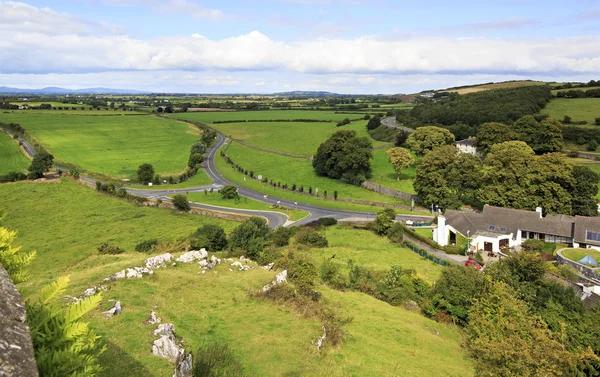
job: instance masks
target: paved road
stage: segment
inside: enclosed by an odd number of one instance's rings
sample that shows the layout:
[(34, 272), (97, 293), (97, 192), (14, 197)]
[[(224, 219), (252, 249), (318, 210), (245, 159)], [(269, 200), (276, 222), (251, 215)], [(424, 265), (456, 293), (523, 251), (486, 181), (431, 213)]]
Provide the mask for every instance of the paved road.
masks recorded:
[(414, 129), (398, 125), (394, 116), (390, 116), (390, 117), (383, 118), (381, 121), (382, 124), (388, 127), (401, 129), (407, 131), (405, 132), (411, 133), (415, 131)]
[[(339, 210), (320, 207), (262, 194), (238, 185), (227, 180), (217, 169), (214, 161), (219, 150), (226, 141), (222, 134), (218, 133), (218, 139), (207, 152), (203, 166), (208, 176), (213, 180), (213, 184), (184, 189), (162, 190), (127, 189), (130, 194), (151, 198), (159, 198), (165, 201), (171, 200), (166, 196), (179, 193), (200, 192), (214, 188), (220, 188), (226, 185), (233, 185), (237, 187), (240, 195), (254, 200), (272, 205), (276, 204), (290, 208), (308, 212), (309, 216), (293, 223), (293, 225), (302, 225), (324, 217), (332, 217), (339, 220), (348, 219), (354, 219), (360, 221), (366, 221), (373, 220), (376, 214), (372, 213)], [(271, 227), (275, 228), (281, 225), (291, 225), (286, 215), (278, 212), (245, 210), (220, 207), (190, 202), (191, 207), (236, 214), (260, 216), (267, 219)], [(431, 216), (413, 215), (397, 215), (396, 219), (402, 221), (409, 220), (430, 220)], [(18, 137), (30, 157), (36, 154), (35, 150), (24, 138)], [(97, 181), (92, 178), (82, 175), (80, 178), (93, 184)], [(5, 130), (11, 135), (11, 131)]]

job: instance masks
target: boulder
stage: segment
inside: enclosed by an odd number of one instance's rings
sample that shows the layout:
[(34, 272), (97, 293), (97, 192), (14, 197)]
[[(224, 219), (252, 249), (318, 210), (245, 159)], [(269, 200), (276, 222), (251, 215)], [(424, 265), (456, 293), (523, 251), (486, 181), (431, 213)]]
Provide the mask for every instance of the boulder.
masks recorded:
[(207, 267), (209, 263), (207, 260), (204, 259), (202, 260), (199, 262), (198, 262), (201, 267)]
[(173, 256), (169, 253), (165, 253), (165, 254), (158, 255), (147, 259), (145, 261), (146, 268), (150, 269), (165, 268), (166, 268), (166, 264), (167, 262), (171, 262), (173, 260)]
[(404, 304), (404, 308), (411, 311), (417, 311), (419, 310), (419, 306), (418, 305), (415, 301), (410, 300), (405, 303)]
[(148, 323), (153, 324), (159, 324), (161, 322), (161, 318), (159, 318), (157, 317), (155, 312), (153, 311), (152, 310), (150, 314), (150, 318), (148, 322)]
[(117, 301), (114, 306), (114, 307), (104, 312), (102, 312), (102, 315), (107, 319), (117, 315), (121, 314), (122, 312), (120, 301)]
[(249, 270), (249, 266), (245, 265), (244, 265), (238, 261), (236, 261), (231, 264), (232, 267), (238, 267), (240, 271), (245, 271)]
[(214, 264), (219, 264), (221, 263), (221, 259), (216, 257), (217, 256), (213, 255), (210, 257), (210, 261)]
[(262, 292), (266, 292), (270, 290), (271, 288), (284, 283), (287, 282), (287, 270), (282, 271), (276, 275), (275, 280), (274, 280), (270, 283), (266, 285), (262, 288)]
[(186, 263), (190, 263), (196, 260), (200, 260), (205, 259), (208, 257), (208, 252), (204, 249), (199, 250), (201, 251), (195, 250), (189, 251), (185, 253), (178, 258), (177, 259), (178, 262)]
[(190, 354), (186, 353), (184, 349), (180, 347), (176, 364), (175, 372), (172, 377), (192, 377), (193, 362), (193, 358), (191, 352)]
[(270, 263), (264, 266), (262, 266), (263, 269), (271, 271), (270, 270), (273, 268), (274, 264), (275, 263)]
[(154, 355), (168, 360), (174, 364), (176, 364), (179, 353), (180, 348), (177, 344), (174, 336), (168, 336), (162, 335), (157, 339), (153, 342), (152, 349), (152, 353)]

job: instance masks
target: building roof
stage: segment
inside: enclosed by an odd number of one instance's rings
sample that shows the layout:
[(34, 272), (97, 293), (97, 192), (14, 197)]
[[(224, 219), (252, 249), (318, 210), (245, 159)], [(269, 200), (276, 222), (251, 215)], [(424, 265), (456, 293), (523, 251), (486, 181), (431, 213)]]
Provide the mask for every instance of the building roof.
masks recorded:
[(598, 266), (598, 264), (596, 260), (591, 256), (590, 255), (586, 255), (578, 261), (578, 263), (585, 264), (593, 266)]
[(573, 237), (575, 242), (580, 243), (600, 245), (600, 240), (591, 240), (587, 238), (587, 231), (595, 232), (596, 233), (600, 233), (600, 217), (575, 216), (574, 223), (574, 228)]
[[(463, 235), (467, 235), (467, 230), (472, 237), (477, 233), (481, 234), (485, 233), (489, 235), (490, 233), (498, 235), (505, 234), (511, 234), (515, 235), (518, 231), (522, 230), (559, 236), (568, 237), (572, 237), (575, 217), (563, 215), (549, 215), (542, 218), (540, 212), (491, 206), (485, 205), (482, 212), (466, 212), (451, 210), (447, 210), (444, 214), (447, 220), (447, 224), (454, 228)], [(598, 230), (600, 233), (600, 218), (598, 218)]]
[(457, 145), (473, 146), (474, 144), (474, 139), (470, 138), (466, 139), (465, 139), (457, 141), (454, 143)]

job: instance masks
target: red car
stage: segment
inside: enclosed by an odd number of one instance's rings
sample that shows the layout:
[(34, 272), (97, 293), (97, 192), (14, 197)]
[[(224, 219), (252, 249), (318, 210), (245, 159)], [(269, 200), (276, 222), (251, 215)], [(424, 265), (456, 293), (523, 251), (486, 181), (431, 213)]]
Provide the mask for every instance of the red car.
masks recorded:
[(482, 265), (481, 267), (480, 263), (473, 259), (468, 259), (465, 263), (465, 267), (472, 267), (478, 270), (480, 270), (482, 269)]

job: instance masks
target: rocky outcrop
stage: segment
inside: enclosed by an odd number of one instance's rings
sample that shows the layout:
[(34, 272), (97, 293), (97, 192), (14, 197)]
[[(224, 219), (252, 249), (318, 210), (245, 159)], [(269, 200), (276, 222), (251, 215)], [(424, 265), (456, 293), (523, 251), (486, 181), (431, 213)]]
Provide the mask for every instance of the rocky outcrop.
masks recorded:
[(149, 324), (158, 324), (161, 322), (161, 318), (157, 317), (155, 312), (153, 311), (152, 310), (150, 314), (150, 318), (148, 321)]
[(323, 335), (318, 338), (316, 342), (316, 345), (319, 351), (320, 351), (323, 345), (323, 343), (326, 338), (326, 330), (325, 326), (322, 326), (323, 330)]
[(162, 268), (166, 268), (166, 263), (170, 262), (173, 260), (173, 256), (169, 253), (165, 253), (165, 254), (158, 255), (147, 259), (145, 261), (146, 268), (153, 270), (154, 269)]
[(117, 301), (114, 306), (110, 309), (104, 312), (102, 312), (102, 315), (107, 319), (120, 314), (122, 313), (122, 310), (120, 301)]
[(157, 356), (168, 360), (175, 365), (175, 371), (172, 377), (187, 377), (191, 376), (193, 364), (192, 354), (186, 353), (183, 341), (177, 339), (175, 335), (175, 326), (172, 324), (160, 324), (154, 332), (154, 335), (160, 337), (153, 342), (152, 353)]
[(178, 258), (177, 259), (178, 262), (186, 263), (190, 263), (195, 261), (196, 260), (200, 260), (207, 259), (208, 257), (208, 253), (203, 247), (200, 251), (195, 250), (191, 251), (185, 253)]
[(283, 270), (283, 271), (277, 274), (275, 280), (274, 280), (270, 283), (266, 285), (262, 288), (262, 292), (266, 292), (276, 286), (284, 283), (287, 282), (287, 270)]
[(0, 264), (0, 376), (5, 377), (38, 377), (38, 372), (34, 356), (33, 348), (28, 326), (27, 327), (25, 308), (21, 297), (4, 268)]
[(247, 265), (244, 265), (240, 262), (238, 261), (234, 261), (236, 262), (231, 263), (231, 267), (238, 267), (240, 271), (246, 271), (250, 269), (251, 268)]

